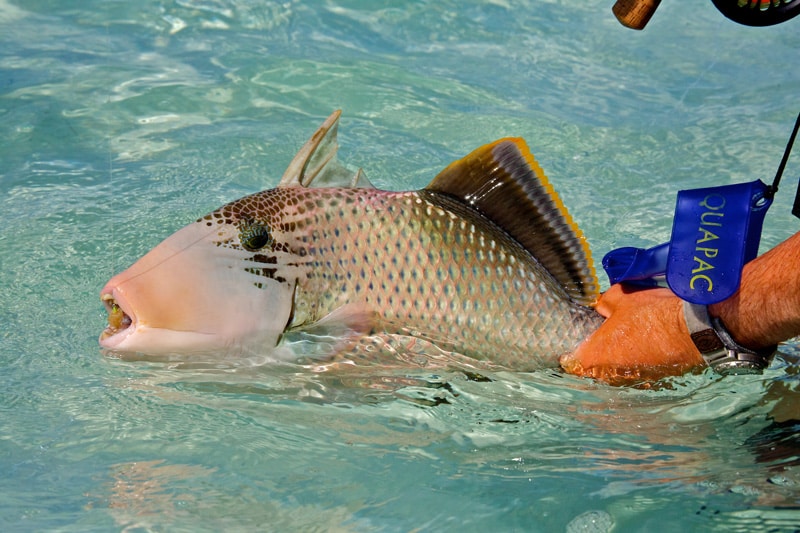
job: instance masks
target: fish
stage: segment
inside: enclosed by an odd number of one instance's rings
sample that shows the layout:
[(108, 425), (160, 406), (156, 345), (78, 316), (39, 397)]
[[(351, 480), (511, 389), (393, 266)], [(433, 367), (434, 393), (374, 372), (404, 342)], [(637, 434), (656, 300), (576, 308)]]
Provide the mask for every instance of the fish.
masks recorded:
[(333, 344), (332, 352), (340, 352), (365, 336), (404, 335), (422, 339), (444, 350), (518, 370), (558, 367), (558, 360), (599, 327), (603, 319), (592, 307), (600, 293), (589, 245), (522, 138), (509, 137), (487, 144), (447, 166), (423, 190), (389, 191), (375, 188), (360, 169), (354, 171), (337, 160), (339, 110), (326, 120), (293, 159), (277, 186), (230, 202), (177, 231), (103, 286), (100, 297), (109, 318), (98, 342), (110, 352), (161, 355), (223, 354), (246, 355), (273, 350), (296, 332), (332, 332), (343, 341)]

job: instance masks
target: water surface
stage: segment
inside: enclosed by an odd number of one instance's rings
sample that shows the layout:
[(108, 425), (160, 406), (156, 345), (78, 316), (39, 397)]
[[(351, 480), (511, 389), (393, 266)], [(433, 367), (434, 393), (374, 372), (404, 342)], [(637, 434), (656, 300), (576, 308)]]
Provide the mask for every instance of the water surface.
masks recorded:
[[(581, 531), (794, 530), (800, 522), (797, 344), (786, 345), (764, 376), (720, 377), (707, 373), (667, 381), (654, 389), (615, 388), (548, 370), (523, 374), (483, 368), (478, 374), (410, 363), (332, 371), (299, 362), (271, 365), (232, 361), (198, 365), (121, 360), (100, 353), (96, 339), (106, 320), (97, 295), (103, 283), (173, 231), (229, 200), (274, 185), (294, 153), (332, 109), (343, 108), (340, 158), (364, 169), (374, 184), (391, 189), (421, 188), (447, 163), (500, 136), (524, 136), (592, 244), (596, 260), (616, 245), (650, 246), (668, 239), (676, 189), (772, 178), (798, 107), (800, 21), (762, 30), (735, 26), (706, 3), (664, 2), (645, 32), (626, 30), (612, 18), (609, 1), (451, 1), (423, 2), (196, 0), (121, 2), (0, 1), (0, 325), (0, 528), (7, 531), (237, 531)], [(766, 219), (763, 250), (798, 230), (788, 208), (798, 161), (791, 161), (783, 190)]]

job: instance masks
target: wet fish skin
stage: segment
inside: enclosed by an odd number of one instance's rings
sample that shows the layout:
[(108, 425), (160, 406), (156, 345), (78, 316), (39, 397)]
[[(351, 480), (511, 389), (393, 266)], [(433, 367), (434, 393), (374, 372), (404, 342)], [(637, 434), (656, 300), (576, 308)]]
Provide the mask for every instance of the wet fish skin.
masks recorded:
[(373, 189), (360, 172), (352, 174), (335, 161), (337, 113), (333, 114), (299, 153), (276, 188), (250, 195), (226, 205), (180, 230), (106, 285), (100, 295), (110, 312), (124, 311), (126, 330), (106, 329), (100, 344), (113, 350), (175, 353), (213, 351), (248, 353), (276, 346), (284, 335), (300, 331), (331, 331), (354, 340), (366, 335), (401, 334), (424, 338), (443, 348), (520, 370), (557, 365), (558, 356), (571, 350), (603, 321), (589, 306), (597, 295), (597, 282), (586, 242), (521, 139), (504, 139), (481, 148), (449, 166), (421, 191), (393, 192)]
[(264, 261), (253, 273), (286, 284), (294, 293), (294, 310), (286, 330), (305, 328), (350, 305), (347, 315), (354, 319), (353, 329), (365, 334), (374, 332), (405, 333), (429, 339), (441, 347), (515, 368), (553, 366), (558, 356), (570, 350), (599, 325), (599, 317), (592, 309), (575, 303), (533, 256), (497, 227), (448, 197), (428, 192), (390, 192), (371, 189), (286, 188), (265, 191), (233, 203), (221, 211), (227, 224), (238, 224), (241, 219), (255, 220), (272, 229), (273, 246), (263, 251)]

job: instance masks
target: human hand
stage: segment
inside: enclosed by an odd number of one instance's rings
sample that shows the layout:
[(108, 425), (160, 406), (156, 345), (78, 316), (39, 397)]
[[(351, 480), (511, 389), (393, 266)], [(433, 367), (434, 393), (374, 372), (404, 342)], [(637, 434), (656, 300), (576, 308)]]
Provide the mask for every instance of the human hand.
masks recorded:
[(680, 375), (705, 363), (691, 340), (683, 318), (682, 301), (668, 289), (636, 289), (618, 283), (604, 293), (595, 309), (607, 319), (598, 330), (581, 344), (574, 353), (563, 355), (560, 361), (561, 365), (567, 372), (581, 376), (595, 378), (615, 384), (620, 384), (644, 380), (656, 380), (669, 375)]

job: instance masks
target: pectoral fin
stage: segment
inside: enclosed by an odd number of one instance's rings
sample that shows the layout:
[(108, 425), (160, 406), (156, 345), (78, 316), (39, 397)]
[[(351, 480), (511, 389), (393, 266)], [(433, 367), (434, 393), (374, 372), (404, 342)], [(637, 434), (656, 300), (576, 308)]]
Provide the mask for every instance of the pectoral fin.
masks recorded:
[(378, 314), (372, 309), (364, 303), (349, 303), (333, 311), (318, 321), (312, 326), (304, 328), (306, 332), (314, 331), (318, 334), (325, 334), (340, 337), (347, 337), (368, 335), (376, 328), (379, 318)]
[(335, 339), (339, 342), (349, 343), (380, 329), (379, 316), (375, 311), (364, 303), (355, 302), (341, 306), (319, 320), (313, 323), (296, 326), (284, 332), (284, 338), (292, 338), (297, 336)]

